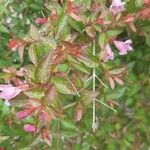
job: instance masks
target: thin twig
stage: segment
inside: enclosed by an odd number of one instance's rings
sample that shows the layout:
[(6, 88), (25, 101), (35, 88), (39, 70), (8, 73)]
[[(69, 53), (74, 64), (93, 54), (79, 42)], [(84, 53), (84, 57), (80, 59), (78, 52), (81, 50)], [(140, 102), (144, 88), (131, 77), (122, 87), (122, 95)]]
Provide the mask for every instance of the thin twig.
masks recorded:
[(43, 12), (42, 10), (41, 13), (44, 18), (46, 18), (46, 17)]
[(90, 77), (86, 80), (84, 81), (87, 82), (93, 78), (93, 76)]
[(66, 109), (71, 107), (75, 105), (77, 102), (74, 102), (70, 104), (63, 107), (63, 109)]
[(79, 97), (80, 97), (80, 95), (77, 89), (70, 79), (67, 77), (66, 76), (67, 79), (70, 83), (76, 92)]
[(108, 88), (97, 75), (96, 76), (96, 77), (102, 85), (106, 88)]
[(105, 103), (104, 102), (97, 99), (94, 99), (97, 101), (107, 107), (115, 112), (118, 112), (116, 110)]

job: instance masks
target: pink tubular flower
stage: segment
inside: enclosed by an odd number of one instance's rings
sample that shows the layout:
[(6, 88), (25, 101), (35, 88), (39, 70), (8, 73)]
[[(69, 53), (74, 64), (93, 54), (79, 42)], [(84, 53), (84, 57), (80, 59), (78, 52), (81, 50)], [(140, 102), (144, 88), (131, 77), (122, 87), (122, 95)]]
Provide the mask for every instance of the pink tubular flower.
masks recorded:
[(22, 90), (17, 87), (15, 87), (10, 84), (6, 85), (0, 85), (0, 98), (1, 98), (6, 100), (6, 104), (9, 105), (9, 102), (8, 101), (13, 98), (17, 96)]
[(28, 132), (32, 133), (36, 131), (36, 130), (35, 126), (29, 124), (25, 124), (27, 125), (24, 125), (24, 129), (27, 133)]
[(35, 23), (40, 24), (45, 24), (47, 22), (47, 18), (37, 18), (35, 21)]
[(131, 47), (132, 41), (131, 39), (127, 40), (125, 42), (121, 41), (114, 41), (114, 43), (116, 47), (120, 52), (118, 53), (121, 55), (126, 55), (128, 51), (132, 51), (134, 49)]
[(115, 15), (120, 12), (124, 11), (126, 9), (124, 8), (125, 2), (121, 2), (121, 0), (112, 0), (112, 3), (109, 9), (110, 11), (111, 12)]
[(106, 54), (104, 60), (104, 62), (107, 62), (109, 60), (113, 60), (114, 58), (114, 53), (112, 51), (111, 47), (108, 45), (106, 45), (105, 50), (106, 50)]
[(17, 118), (19, 119), (26, 118), (28, 115), (27, 111), (21, 111), (17, 113)]
[(17, 117), (18, 119), (22, 119), (27, 117), (33, 113), (37, 108), (38, 107), (32, 107), (28, 109), (27, 109), (17, 112)]

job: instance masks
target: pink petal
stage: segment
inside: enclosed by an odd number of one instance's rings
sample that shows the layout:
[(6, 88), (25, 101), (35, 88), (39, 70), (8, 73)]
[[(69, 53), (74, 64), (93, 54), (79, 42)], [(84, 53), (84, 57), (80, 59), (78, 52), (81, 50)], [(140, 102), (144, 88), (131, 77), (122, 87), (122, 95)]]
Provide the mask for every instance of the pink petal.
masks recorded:
[(17, 118), (19, 119), (26, 118), (28, 115), (27, 111), (21, 111), (17, 113)]
[(24, 125), (24, 129), (26, 132), (30, 132), (31, 133), (36, 131), (36, 130), (35, 126), (29, 124), (25, 124), (27, 125)]
[(106, 52), (106, 55), (104, 59), (104, 62), (107, 62), (109, 60), (113, 60), (114, 58), (114, 54), (110, 46), (108, 45), (107, 44), (105, 48)]
[(124, 6), (125, 4), (125, 2), (121, 2), (121, 0), (113, 0), (111, 5), (109, 9), (110, 11), (111, 12), (115, 15), (120, 12), (121, 12), (125, 10)]
[(0, 89), (1, 93), (0, 94), (0, 98), (2, 98), (8, 101), (9, 100), (17, 96), (22, 90), (21, 90), (17, 87), (15, 87), (10, 84), (6, 85), (0, 85)]
[(47, 18), (37, 18), (35, 21), (35, 23), (40, 24), (45, 24), (47, 22)]
[(114, 43), (116, 47), (120, 52), (119, 53), (120, 55), (124, 55), (127, 54), (128, 51), (132, 51), (133, 49), (131, 46), (132, 42), (133, 41), (129, 39), (129, 40), (124, 41), (126, 42), (120, 41), (114, 41)]

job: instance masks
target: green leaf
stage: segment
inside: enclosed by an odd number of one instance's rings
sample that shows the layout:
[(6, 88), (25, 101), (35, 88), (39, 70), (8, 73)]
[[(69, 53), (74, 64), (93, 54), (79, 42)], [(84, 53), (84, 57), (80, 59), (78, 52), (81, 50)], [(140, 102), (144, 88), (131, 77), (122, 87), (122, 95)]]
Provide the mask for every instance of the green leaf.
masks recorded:
[(20, 149), (18, 150), (31, 150), (31, 147), (25, 147)]
[(75, 67), (76, 69), (86, 74), (90, 74), (90, 69), (82, 63), (74, 63), (70, 62), (71, 66)]
[(85, 5), (88, 10), (89, 8), (90, 10), (91, 6), (92, 1), (90, 0), (83, 0), (83, 4)]
[(145, 38), (146, 36), (146, 43), (150, 48), (150, 33), (149, 33), (147, 34), (146, 34)]
[(72, 122), (68, 120), (61, 120), (61, 123), (64, 128), (73, 130), (77, 130), (77, 126)]
[(66, 78), (60, 77), (53, 77), (52, 80), (52, 84), (53, 82), (55, 86), (58, 91), (63, 94), (76, 94), (76, 93), (73, 89), (72, 85), (71, 84)]
[(37, 64), (38, 59), (37, 61), (37, 55), (36, 51), (35, 46), (36, 45), (32, 44), (29, 46), (28, 54), (30, 58), (30, 59), (34, 65), (38, 65)]
[(70, 67), (66, 64), (60, 64), (58, 68), (59, 71), (63, 72), (67, 72), (69, 68)]
[(33, 65), (28, 65), (26, 66), (25, 67), (26, 71), (27, 69), (27, 75), (26, 73), (27, 77), (27, 78), (31, 78), (31, 79), (35, 80), (35, 66)]
[(79, 32), (81, 32), (84, 28), (83, 24), (82, 23), (82, 22), (75, 21), (74, 19), (70, 19), (69, 22), (69, 23), (73, 28)]
[(63, 29), (67, 24), (68, 16), (64, 13), (62, 13), (58, 21), (57, 26), (57, 31), (56, 40), (58, 38), (60, 33), (61, 33)]
[(90, 26), (89, 26), (85, 28), (87, 34), (91, 37), (95, 37), (96, 33), (94, 28)]
[(0, 143), (4, 141), (9, 139), (9, 136), (0, 136)]
[(4, 103), (3, 102), (2, 111), (2, 117), (5, 117), (9, 115), (10, 107), (8, 106)]
[(98, 40), (100, 48), (102, 49), (106, 46), (107, 40), (107, 35), (104, 33), (103, 33), (99, 35)]
[(38, 29), (32, 24), (31, 24), (29, 33), (30, 37), (34, 40), (39, 40)]
[(42, 88), (33, 88), (31, 89), (30, 89), (24, 92), (24, 94), (31, 98), (41, 99), (44, 95), (44, 92)]
[(55, 49), (57, 47), (57, 43), (56, 42), (53, 38), (47, 37), (40, 37), (40, 39), (42, 42), (41, 43), (45, 46), (50, 48), (48, 49)]
[(135, 5), (139, 8), (141, 8), (143, 5), (143, 0), (136, 0), (135, 3)]
[(121, 29), (116, 29), (112, 30), (109, 30), (106, 32), (108, 36), (113, 36), (111, 37), (115, 36), (120, 35), (118, 34), (122, 33), (123, 30)]
[(23, 45), (19, 47), (18, 52), (20, 59), (20, 60), (22, 63), (24, 59), (24, 55), (25, 45)]
[(96, 98), (99, 93), (100, 92), (96, 92), (95, 90), (95, 92), (87, 90), (83, 90), (82, 93), (82, 94), (79, 100), (82, 104), (83, 106), (88, 105), (95, 99), (93, 98)]
[(9, 31), (4, 25), (0, 25), (0, 33), (9, 33)]
[(107, 94), (108, 99), (118, 99), (122, 97), (126, 90), (126, 87), (122, 88), (117, 88), (113, 90), (114, 91), (109, 94)]
[(22, 93), (18, 95), (14, 98), (10, 100), (11, 107), (12, 106), (19, 107), (23, 107), (28, 101), (29, 97)]
[[(51, 103), (52, 105), (52, 100), (54, 100), (55, 99), (57, 95), (56, 90), (54, 86), (50, 86), (45, 92), (44, 94), (43, 101), (46, 101)], [(56, 102), (56, 101), (57, 100), (53, 101)]]
[(81, 57), (83, 58), (78, 58), (79, 61), (83, 63), (88, 67), (91, 68), (95, 68), (99, 66), (99, 63), (97, 61), (90, 59), (92, 58), (85, 57)]
[(35, 69), (35, 79), (39, 82), (43, 84), (44, 83), (48, 82), (49, 79), (51, 74), (51, 68), (53, 56), (53, 51), (49, 51), (47, 55), (46, 53), (46, 56), (43, 57), (37, 65)]
[(41, 143), (41, 136), (39, 134), (39, 137), (38, 135), (32, 143), (31, 146), (34, 146), (39, 145), (40, 141)]
[(119, 74), (125, 71), (126, 69), (126, 67), (121, 67), (123, 68), (116, 68), (112, 70), (110, 70), (110, 73), (114, 75)]

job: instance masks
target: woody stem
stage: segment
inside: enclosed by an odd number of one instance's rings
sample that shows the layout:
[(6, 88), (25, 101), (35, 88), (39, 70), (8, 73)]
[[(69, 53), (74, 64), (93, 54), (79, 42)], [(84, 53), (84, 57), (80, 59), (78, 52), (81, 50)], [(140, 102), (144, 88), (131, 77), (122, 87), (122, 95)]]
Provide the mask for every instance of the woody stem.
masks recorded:
[[(95, 97), (93, 100), (93, 123), (92, 124), (93, 132), (95, 132), (95, 126), (96, 128), (95, 122), (96, 124), (95, 120), (96, 122), (96, 110), (95, 101)], [(93, 76), (92, 74), (93, 80), (93, 93), (95, 90), (95, 86), (96, 72), (94, 67), (93, 70)], [(93, 55), (95, 55), (95, 40), (93, 43)]]

